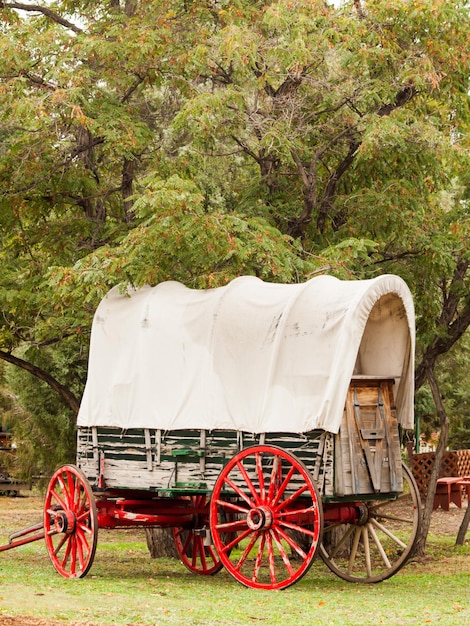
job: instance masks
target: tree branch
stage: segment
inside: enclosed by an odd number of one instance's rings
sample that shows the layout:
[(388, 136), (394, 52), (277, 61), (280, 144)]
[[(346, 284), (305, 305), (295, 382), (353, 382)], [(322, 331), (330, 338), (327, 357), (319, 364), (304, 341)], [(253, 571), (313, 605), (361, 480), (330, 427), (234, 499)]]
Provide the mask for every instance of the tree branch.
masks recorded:
[(0, 351), (0, 359), (23, 369), (44, 382), (57, 392), (62, 399), (74, 413), (74, 417), (78, 414), (79, 406), (79, 402), (72, 392), (66, 387), (59, 382), (52, 376), (40, 368), (35, 365), (4, 351)]
[(447, 295), (445, 295), (441, 313), (438, 323), (438, 329), (433, 340), (428, 346), (425, 351), (421, 362), (416, 369), (415, 374), (415, 388), (418, 389), (423, 385), (426, 378), (426, 371), (430, 369), (433, 370), (438, 357), (446, 352), (460, 339), (470, 326), (470, 296), (467, 294), (464, 300), (464, 306), (458, 314), (458, 305), (460, 301), (458, 293), (458, 286), (463, 280), (470, 264), (470, 261), (466, 260), (460, 259), (455, 269)]
[(74, 24), (59, 15), (47, 7), (22, 3), (12, 2), (0, 2), (0, 8), (6, 8), (40, 13), (49, 18), (53, 21), (69, 29), (78, 34), (85, 32)]

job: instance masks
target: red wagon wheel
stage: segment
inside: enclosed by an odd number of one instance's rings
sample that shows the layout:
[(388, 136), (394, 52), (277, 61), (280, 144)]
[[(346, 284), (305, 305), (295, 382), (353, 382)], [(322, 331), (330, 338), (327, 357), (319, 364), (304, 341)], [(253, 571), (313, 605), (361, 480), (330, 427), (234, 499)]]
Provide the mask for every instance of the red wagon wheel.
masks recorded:
[(258, 445), (237, 453), (222, 470), (216, 482), (211, 501), (210, 524), (212, 536), (222, 564), (236, 579), (247, 587), (267, 589), (283, 589), (298, 581), (308, 570), (314, 558), (322, 532), (322, 508), (319, 493), (305, 465), (294, 456), (281, 448), (269, 445)]
[(65, 578), (79, 578), (85, 576), (91, 567), (96, 549), (98, 528), (96, 505), (92, 491), (88, 481), (82, 471), (73, 465), (65, 465), (58, 469), (51, 478), (47, 489), (44, 507), (44, 526), (46, 546), (52, 562), (57, 571)]
[(184, 527), (173, 527), (173, 535), (176, 549), (182, 562), (188, 569), (194, 573), (204, 575), (211, 575), (220, 571), (223, 566), (219, 558), (215, 549), (212, 545), (205, 545), (205, 534), (209, 532), (209, 503), (208, 498), (204, 495), (195, 495), (190, 497), (194, 514), (193, 521), (190, 528)]
[(323, 534), (323, 542), (320, 548), (320, 555), (330, 570), (343, 579), (352, 582), (374, 583), (382, 581), (394, 575), (405, 563), (410, 555), (420, 527), (421, 503), (418, 489), (410, 470), (403, 464), (403, 492), (396, 499), (368, 501), (361, 502), (361, 512), (358, 522), (354, 524), (347, 523), (326, 525)]

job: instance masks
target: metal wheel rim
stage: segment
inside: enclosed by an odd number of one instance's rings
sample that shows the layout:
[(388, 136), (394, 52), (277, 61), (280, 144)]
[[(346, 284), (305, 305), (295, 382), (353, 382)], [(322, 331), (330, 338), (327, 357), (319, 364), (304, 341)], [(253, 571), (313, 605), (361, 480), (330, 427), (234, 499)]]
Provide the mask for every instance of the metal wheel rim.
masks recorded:
[[(404, 492), (395, 500), (370, 502), (366, 504), (369, 510), (369, 520), (363, 524), (341, 524), (326, 526), (324, 530), (324, 539), (333, 528), (337, 528), (339, 538), (326, 549), (324, 540), (318, 552), (325, 563), (333, 573), (350, 582), (375, 583), (388, 579), (401, 569), (411, 555), (421, 522), (421, 504), (419, 492), (413, 476), (407, 466), (403, 464)], [(342, 557), (340, 553), (347, 541), (350, 545), (350, 551)], [(402, 506), (401, 513), (397, 513), (397, 504)]]
[[(276, 446), (258, 445), (244, 450), (235, 455), (222, 470), (216, 482), (212, 496), (210, 523), (213, 540), (222, 563), (232, 576), (248, 588), (283, 589), (295, 583), (307, 573), (313, 561), (320, 542), (323, 520), (320, 496), (311, 476), (304, 464), (292, 454)], [(226, 522), (228, 512), (233, 517)]]
[(56, 570), (65, 578), (79, 578), (85, 576), (92, 565), (96, 549), (98, 529), (97, 515), (95, 499), (89, 483), (82, 471), (73, 465), (66, 465), (59, 468), (52, 477), (47, 488), (44, 506), (44, 521), (45, 541), (49, 556)]

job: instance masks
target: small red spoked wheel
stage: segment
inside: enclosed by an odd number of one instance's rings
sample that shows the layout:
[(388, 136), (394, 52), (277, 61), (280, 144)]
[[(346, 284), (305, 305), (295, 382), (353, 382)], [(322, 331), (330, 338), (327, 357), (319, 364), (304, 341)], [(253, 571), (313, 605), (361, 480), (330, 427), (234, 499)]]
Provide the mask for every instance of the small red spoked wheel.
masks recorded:
[(313, 561), (321, 538), (323, 518), (320, 496), (309, 472), (303, 463), (293, 455), (281, 448), (269, 445), (259, 445), (244, 450), (235, 455), (223, 469), (217, 479), (211, 499), (210, 524), (213, 540), (222, 563), (232, 576), (247, 587), (267, 589), (283, 589), (295, 583), (307, 572)]
[(205, 534), (209, 532), (209, 503), (208, 498), (204, 495), (195, 495), (190, 497), (194, 512), (193, 521), (190, 528), (178, 527), (173, 527), (173, 535), (176, 549), (183, 564), (193, 573), (204, 575), (211, 575), (215, 574), (221, 570), (223, 566), (215, 550), (214, 546), (210, 545), (205, 545)]
[(95, 500), (89, 483), (82, 471), (73, 465), (66, 465), (59, 468), (52, 477), (48, 486), (44, 506), (44, 526), (46, 546), (52, 563), (57, 571), (65, 578), (79, 578), (85, 576), (92, 565), (97, 543), (98, 526)]

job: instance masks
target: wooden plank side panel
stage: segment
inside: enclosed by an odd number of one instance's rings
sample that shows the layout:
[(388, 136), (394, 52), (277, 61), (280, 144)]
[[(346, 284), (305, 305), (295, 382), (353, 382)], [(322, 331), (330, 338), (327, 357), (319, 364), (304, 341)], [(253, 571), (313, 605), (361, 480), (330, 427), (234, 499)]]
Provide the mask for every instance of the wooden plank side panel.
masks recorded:
[(335, 492), (337, 496), (361, 495), (378, 493), (382, 494), (402, 492), (403, 486), (399, 436), (393, 394), (393, 381), (389, 380), (352, 381), (347, 397), (343, 420), (337, 440), (335, 479)]
[[(108, 488), (123, 488), (160, 490), (183, 489), (199, 489), (211, 491), (223, 466), (240, 450), (263, 442), (281, 447), (296, 455), (314, 475), (321, 493), (326, 489), (328, 496), (333, 493), (334, 447), (330, 436), (329, 444), (325, 446), (326, 433), (318, 431), (304, 435), (277, 433), (258, 435), (233, 431), (201, 431), (197, 430), (162, 432), (151, 429), (147, 432), (136, 429), (123, 432), (119, 429), (99, 428), (94, 430), (79, 428), (77, 462), (92, 484), (98, 484), (100, 452), (104, 453), (105, 482)], [(256, 473), (253, 466), (253, 481), (256, 482)]]

